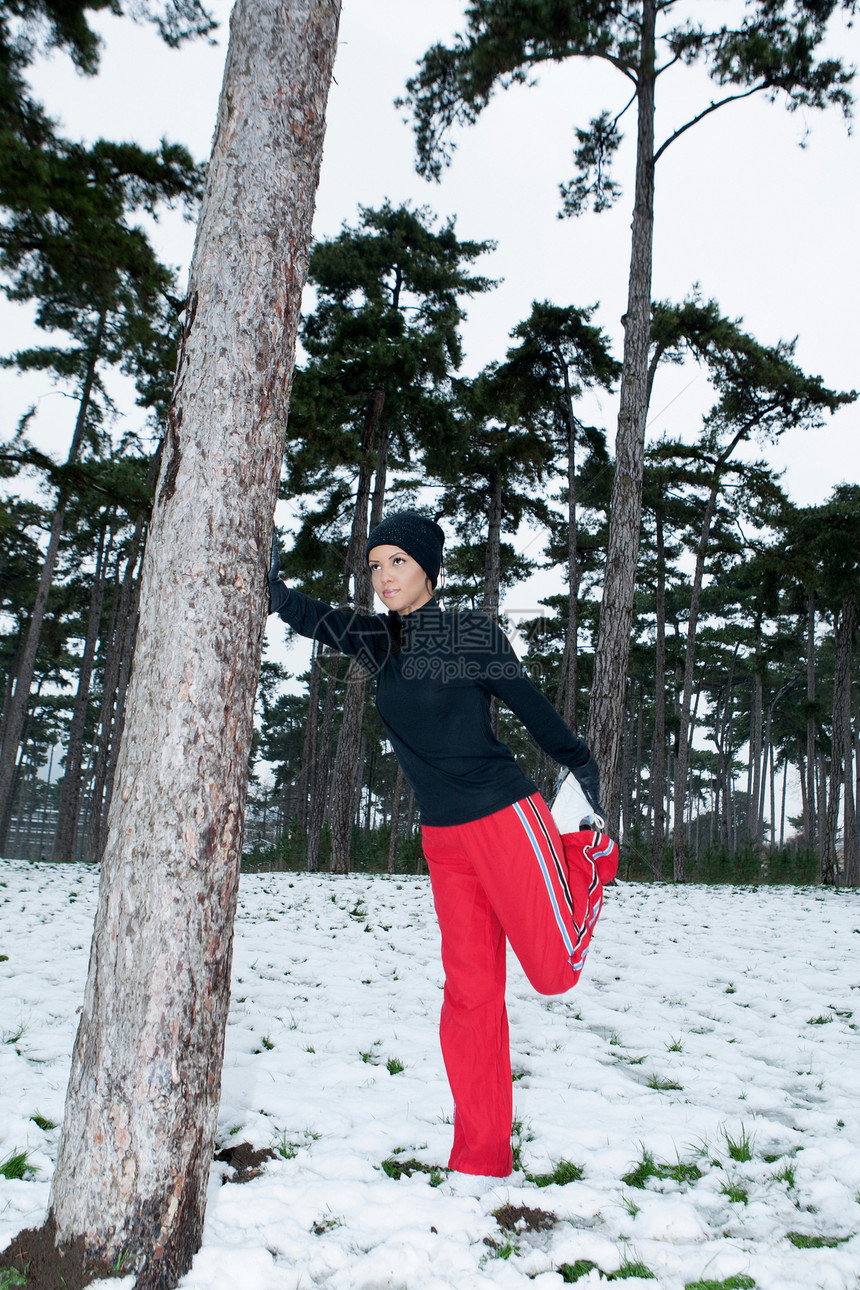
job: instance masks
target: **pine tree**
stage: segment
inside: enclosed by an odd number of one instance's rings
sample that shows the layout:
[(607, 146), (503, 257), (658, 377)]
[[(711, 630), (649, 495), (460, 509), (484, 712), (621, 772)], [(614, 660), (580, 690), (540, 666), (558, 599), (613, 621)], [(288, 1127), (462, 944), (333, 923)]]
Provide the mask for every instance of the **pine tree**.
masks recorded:
[[(738, 27), (711, 26), (713, 5), (701, 5), (701, 16), (673, 21), (674, 0), (630, 0), (610, 5), (594, 0), (547, 5), (546, 0), (471, 0), (466, 12), (466, 30), (448, 46), (436, 44), (423, 57), (417, 75), (408, 83), (406, 101), (414, 115), (419, 172), (437, 179), (453, 154), (452, 127), (474, 123), (497, 89), (516, 83), (531, 83), (540, 64), (590, 57), (610, 63), (624, 78), (631, 97), (618, 112), (602, 111), (585, 129), (576, 129), (575, 178), (562, 186), (563, 215), (608, 208), (621, 192), (610, 169), (621, 140), (619, 121), (636, 104), (636, 151), (630, 261), (610, 531), (588, 735), (604, 779), (605, 804), (612, 822), (618, 814), (622, 716), (640, 526), (644, 442), (647, 407), (655, 173), (661, 155), (696, 124), (724, 106), (757, 94), (784, 98), (789, 109), (835, 106), (848, 116), (853, 71), (821, 51), (829, 20), (837, 9), (853, 11), (853, 0), (808, 4), (801, 0), (756, 0), (748, 5)], [(655, 143), (655, 113), (660, 77), (678, 64), (703, 65), (714, 84), (726, 90)]]

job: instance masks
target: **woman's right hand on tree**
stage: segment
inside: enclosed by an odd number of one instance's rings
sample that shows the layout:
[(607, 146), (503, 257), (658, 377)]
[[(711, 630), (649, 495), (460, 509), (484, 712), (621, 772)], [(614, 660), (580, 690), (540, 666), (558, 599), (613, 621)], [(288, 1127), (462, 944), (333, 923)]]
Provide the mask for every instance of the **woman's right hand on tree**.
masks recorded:
[(275, 530), (272, 537), (271, 557), (268, 577), (269, 599), (268, 614), (277, 613), (286, 605), (289, 598), (289, 590), (280, 578), (280, 560), (277, 539), (277, 531)]

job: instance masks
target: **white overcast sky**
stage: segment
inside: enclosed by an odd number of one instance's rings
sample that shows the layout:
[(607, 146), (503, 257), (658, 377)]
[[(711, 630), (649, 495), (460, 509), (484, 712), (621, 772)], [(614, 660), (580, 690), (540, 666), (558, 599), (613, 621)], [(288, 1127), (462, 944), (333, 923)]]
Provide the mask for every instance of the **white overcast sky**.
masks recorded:
[[(471, 303), (464, 331), (467, 373), (504, 356), (511, 328), (527, 315), (535, 298), (582, 306), (599, 302), (598, 319), (620, 348), (629, 255), (633, 114), (623, 119), (628, 134), (616, 167), (625, 192), (612, 212), (559, 221), (559, 182), (572, 177), (573, 130), (606, 107), (616, 112), (626, 100), (629, 84), (607, 64), (574, 60), (539, 70), (535, 87), (520, 86), (498, 95), (474, 127), (459, 134), (455, 161), (437, 185), (416, 176), (411, 130), (393, 104), (426, 47), (459, 29), (466, 0), (344, 0), (315, 225), (315, 236), (332, 235), (364, 205), (410, 200), (456, 219), (460, 237), (496, 240), (498, 248), (481, 263), (483, 273), (504, 280), (495, 291)], [(836, 111), (788, 113), (782, 104), (758, 98), (723, 108), (677, 141), (658, 164), (653, 291), (655, 298), (682, 299), (695, 284), (766, 343), (797, 336), (797, 361), (837, 390), (860, 387), (858, 334), (860, 191), (858, 143)], [(71, 137), (129, 139), (154, 147), (163, 136), (184, 143), (201, 159), (209, 154), (228, 34), (229, 4), (216, 0), (217, 44), (197, 42), (171, 52), (148, 27), (108, 16), (96, 16), (105, 43), (98, 77), (80, 77), (61, 53), (40, 61), (32, 77), (35, 93)], [(820, 433), (789, 435), (766, 452), (796, 503), (821, 502), (837, 482), (858, 479), (860, 408), (843, 409)], [(3, 435), (33, 401), (40, 409), (31, 431), (42, 445), (64, 456), (74, 411), (62, 393), (47, 393), (42, 379), (0, 372)], [(705, 378), (692, 367), (665, 370), (654, 393), (649, 433), (695, 434), (709, 399)], [(660, 79), (657, 142), (710, 101), (715, 89), (702, 72), (679, 67)], [(170, 215), (155, 231), (164, 258), (187, 271), (194, 228)], [(28, 307), (0, 305), (0, 352), (9, 352), (33, 337)], [(833, 29), (831, 49), (851, 63), (860, 63), (860, 35), (840, 18)], [(614, 441), (616, 401), (608, 396), (593, 413)], [(705, 7), (727, 18), (739, 9), (735, 0), (709, 0)], [(117, 385), (134, 425), (142, 416)], [(704, 0), (686, 7), (701, 14)]]

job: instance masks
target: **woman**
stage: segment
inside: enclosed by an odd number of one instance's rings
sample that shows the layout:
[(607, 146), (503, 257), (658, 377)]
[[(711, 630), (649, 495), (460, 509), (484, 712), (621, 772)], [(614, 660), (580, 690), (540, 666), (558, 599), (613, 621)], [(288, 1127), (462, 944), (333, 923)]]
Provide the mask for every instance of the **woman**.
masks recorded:
[(443, 531), (432, 519), (406, 510), (389, 516), (368, 536), (367, 553), (374, 591), (388, 611), (387, 617), (341, 611), (289, 589), (279, 580), (276, 545), (269, 577), (271, 610), (297, 631), (356, 658), (376, 676), (376, 706), (420, 809), (423, 841), (441, 933), (445, 986), (440, 1031), (444, 1060), (455, 1103), (454, 1142), (448, 1165), (459, 1172), (503, 1177), (511, 1172), (512, 1087), (505, 996), (505, 944), (508, 939), (535, 989), (555, 994), (573, 987), (581, 970), (585, 945), (598, 912), (600, 883), (593, 862), (588, 858), (589, 916), (571, 900), (569, 866), (558, 830), (543, 799), (492, 730), (489, 699), (496, 695), (512, 709), (542, 748), (575, 775), (595, 813), (600, 813), (598, 771), (585, 743), (577, 739), (525, 673), (505, 635), (491, 618), (477, 611), (444, 612), (433, 596), (442, 561)]

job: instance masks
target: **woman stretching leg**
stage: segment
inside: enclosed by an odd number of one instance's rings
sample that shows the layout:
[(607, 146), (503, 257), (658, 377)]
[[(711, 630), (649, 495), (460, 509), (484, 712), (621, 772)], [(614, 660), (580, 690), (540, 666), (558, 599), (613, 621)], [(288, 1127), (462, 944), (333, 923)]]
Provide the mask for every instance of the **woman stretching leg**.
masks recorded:
[(569, 835), (567, 851), (545, 802), (491, 728), (490, 701), (495, 695), (507, 704), (547, 753), (573, 773), (596, 814), (600, 815), (598, 770), (588, 751), (529, 679), (497, 623), (479, 611), (444, 612), (432, 596), (441, 567), (444, 533), (434, 521), (413, 511), (390, 515), (368, 537), (367, 554), (375, 593), (388, 610), (387, 617), (338, 610), (286, 587), (279, 579), (276, 547), (269, 579), (271, 609), (298, 632), (358, 659), (376, 678), (376, 706), (420, 809), (423, 841), (441, 933), (445, 986), (440, 1031), (444, 1060), (455, 1103), (454, 1140), (449, 1167), (465, 1173), (504, 1176), (511, 1172), (511, 1075), (505, 995), (505, 947), (508, 940), (534, 988), (544, 994), (562, 993), (576, 984), (600, 904), (601, 883), (613, 875), (617, 850), (602, 834), (592, 831)]

